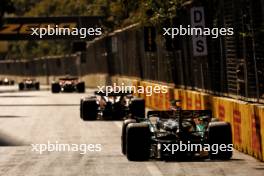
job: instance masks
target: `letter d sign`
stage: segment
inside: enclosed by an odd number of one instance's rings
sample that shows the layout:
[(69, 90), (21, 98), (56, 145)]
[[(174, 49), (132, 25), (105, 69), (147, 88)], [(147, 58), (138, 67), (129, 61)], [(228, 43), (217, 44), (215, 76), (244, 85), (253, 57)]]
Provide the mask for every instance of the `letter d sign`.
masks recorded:
[[(200, 35), (197, 36), (195, 35), (192, 36), (193, 55), (194, 56), (206, 56), (207, 54), (207, 47), (206, 36)], [(194, 28), (203, 28), (205, 27), (204, 8), (202, 7), (195, 7), (191, 8), (191, 27)]]

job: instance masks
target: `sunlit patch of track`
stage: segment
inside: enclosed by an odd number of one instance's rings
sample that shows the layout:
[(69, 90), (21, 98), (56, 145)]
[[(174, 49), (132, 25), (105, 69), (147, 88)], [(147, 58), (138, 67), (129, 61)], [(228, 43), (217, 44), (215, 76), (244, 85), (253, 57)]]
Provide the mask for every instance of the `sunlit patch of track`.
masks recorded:
[[(53, 94), (48, 90), (16, 92), (17, 87), (8, 87), (0, 88), (0, 166), (0, 175), (15, 176), (26, 176), (76, 175), (90, 176), (95, 175), (110, 175), (152, 176), (157, 176), (161, 175), (168, 176), (184, 176), (208, 176), (213, 175), (244, 176), (249, 175), (260, 176), (264, 176), (264, 164), (247, 155), (235, 151), (232, 160), (228, 161), (212, 161), (208, 160), (181, 162), (173, 162), (157, 161), (153, 160), (145, 162), (130, 162), (121, 153), (120, 142), (122, 121), (82, 121), (79, 116), (79, 103), (81, 97), (89, 94), (93, 91), (87, 90), (85, 94), (71, 93), (67, 93)], [(82, 155), (77, 152), (45, 152), (41, 155), (32, 151), (31, 144), (38, 144), (47, 143), (48, 141), (53, 142), (76, 144), (94, 144), (98, 143), (102, 144), (102, 152), (92, 152)]]

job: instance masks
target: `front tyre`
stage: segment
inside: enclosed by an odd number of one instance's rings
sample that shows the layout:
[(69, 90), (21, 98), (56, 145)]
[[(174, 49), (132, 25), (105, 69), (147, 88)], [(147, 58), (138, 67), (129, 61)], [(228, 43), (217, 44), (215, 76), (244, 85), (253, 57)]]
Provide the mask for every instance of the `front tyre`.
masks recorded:
[[(227, 160), (231, 158), (233, 153), (232, 151), (233, 149), (231, 148), (232, 144), (232, 131), (230, 123), (226, 122), (211, 122), (209, 123), (208, 132), (208, 143), (211, 147), (211, 149), (209, 152), (209, 158), (213, 160)], [(212, 151), (213, 145), (217, 145), (218, 151)], [(225, 152), (222, 148), (222, 150), (219, 149), (222, 147), (219, 147), (225, 145), (226, 147)]]
[(20, 92), (22, 89), (23, 91), (25, 87), (24, 83), (20, 82), (18, 85)]
[(40, 90), (40, 83), (38, 82), (35, 83), (35, 88), (36, 90)]

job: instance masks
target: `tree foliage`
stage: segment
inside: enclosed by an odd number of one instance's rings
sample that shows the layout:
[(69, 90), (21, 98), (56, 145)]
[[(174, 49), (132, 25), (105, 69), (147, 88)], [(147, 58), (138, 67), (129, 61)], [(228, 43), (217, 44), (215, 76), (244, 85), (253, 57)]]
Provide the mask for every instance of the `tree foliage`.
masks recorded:
[[(103, 16), (105, 20), (105, 31), (112, 31), (117, 28), (121, 28), (134, 23), (157, 23), (161, 22), (165, 19), (172, 18), (176, 15), (176, 8), (185, 0), (134, 0), (136, 1), (128, 0), (12, 0), (17, 10), (14, 15), (19, 16), (37, 17), (40, 16), (44, 17), (49, 16)], [(49, 55), (66, 54), (71, 51), (69, 41), (22, 41), (18, 42), (11, 42), (10, 49), (9, 58), (20, 59), (27, 59)]]

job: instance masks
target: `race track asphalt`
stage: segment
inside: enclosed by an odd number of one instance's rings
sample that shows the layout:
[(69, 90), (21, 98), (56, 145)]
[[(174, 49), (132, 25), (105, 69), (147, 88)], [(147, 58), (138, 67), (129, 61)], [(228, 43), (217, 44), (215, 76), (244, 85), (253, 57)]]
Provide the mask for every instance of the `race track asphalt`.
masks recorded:
[[(87, 90), (85, 94), (71, 93), (52, 94), (49, 90), (31, 91), (25, 91), (21, 92), (17, 91), (17, 86), (0, 86), (0, 175), (7, 176), (75, 176), (79, 175), (86, 176), (169, 176), (221, 176), (225, 175), (232, 176), (264, 176), (264, 164), (249, 156), (236, 151), (235, 150), (233, 158), (229, 161), (222, 161), (200, 160), (184, 162), (174, 161), (168, 162), (155, 160), (143, 162), (130, 162), (121, 153), (120, 139), (122, 121), (101, 121), (85, 122), (80, 119), (79, 112), (79, 107), (80, 97), (92, 94), (93, 90)], [(61, 144), (101, 144), (101, 151), (91, 151), (82, 155), (79, 151), (61, 152), (48, 152), (46, 151), (41, 154), (33, 150), (31, 144), (47, 144), (48, 142), (55, 143), (56, 141)]]

